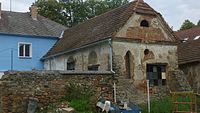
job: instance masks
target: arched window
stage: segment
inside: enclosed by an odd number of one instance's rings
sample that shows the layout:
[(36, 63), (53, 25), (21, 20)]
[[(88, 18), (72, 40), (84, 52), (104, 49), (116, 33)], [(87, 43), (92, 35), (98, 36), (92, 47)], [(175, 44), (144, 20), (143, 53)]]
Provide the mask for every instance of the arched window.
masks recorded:
[(93, 51), (89, 53), (88, 60), (88, 65), (89, 63), (88, 70), (91, 71), (97, 71), (99, 67), (99, 64), (97, 64), (98, 60), (97, 55), (95, 51)]
[(149, 27), (149, 22), (146, 20), (142, 20), (140, 24), (141, 27)]
[(125, 77), (128, 79), (132, 78), (134, 75), (134, 59), (130, 51), (128, 51), (125, 56), (125, 62), (126, 70)]
[(75, 70), (75, 61), (73, 57), (74, 56), (70, 56), (67, 61), (67, 70)]

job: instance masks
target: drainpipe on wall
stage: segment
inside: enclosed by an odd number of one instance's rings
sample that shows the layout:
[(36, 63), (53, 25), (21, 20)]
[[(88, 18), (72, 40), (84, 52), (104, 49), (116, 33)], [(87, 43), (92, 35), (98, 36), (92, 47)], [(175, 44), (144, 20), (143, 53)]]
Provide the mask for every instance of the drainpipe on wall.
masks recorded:
[(109, 45), (110, 47), (109, 52), (109, 56), (110, 62), (109, 60), (110, 66), (110, 70), (112, 73), (116, 73), (113, 71), (113, 64), (112, 66), (113, 61), (113, 57), (112, 59), (113, 54), (112, 41), (112, 39), (107, 40), (109, 41)]
[[(112, 62), (113, 64), (113, 57), (112, 59), (113, 54), (112, 41), (112, 39), (107, 40), (109, 41), (109, 47), (110, 45), (109, 54), (110, 59), (109, 57), (110, 61), (109, 59), (110, 67), (110, 71), (115, 74), (114, 70), (113, 72), (113, 67)], [(117, 96), (116, 91), (117, 93), (116, 88), (116, 84), (114, 81), (114, 87), (113, 85), (114, 90), (113, 94), (114, 92), (114, 101), (116, 104), (117, 100)], [(113, 77), (114, 79), (114, 76)]]

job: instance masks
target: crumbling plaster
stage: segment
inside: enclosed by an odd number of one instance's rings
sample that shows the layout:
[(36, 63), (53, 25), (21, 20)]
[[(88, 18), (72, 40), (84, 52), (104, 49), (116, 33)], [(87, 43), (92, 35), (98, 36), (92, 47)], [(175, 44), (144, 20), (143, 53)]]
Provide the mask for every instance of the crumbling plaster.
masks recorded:
[(149, 23), (149, 27), (154, 29), (158, 29), (161, 30), (163, 37), (164, 35), (165, 40), (172, 41), (172, 39), (168, 37), (172, 37), (171, 36), (167, 29), (166, 30), (166, 26), (162, 25), (165, 24), (159, 19), (161, 18), (159, 18), (154, 15), (146, 15), (134, 13), (123, 27), (116, 33), (115, 37), (127, 37), (127, 32), (129, 28), (133, 28), (140, 27), (140, 22), (143, 20), (147, 20)]
[[(99, 64), (100, 65), (99, 70), (101, 71), (105, 71), (109, 70), (109, 49), (110, 47), (108, 43), (102, 43), (100, 44), (99, 44), (85, 48), (72, 52), (59, 56), (46, 60), (45, 61), (44, 66), (45, 70), (63, 70), (67, 70), (67, 61), (70, 56), (74, 56), (73, 57), (75, 61), (75, 71), (87, 71), (88, 69), (89, 64), (88, 61), (88, 57), (90, 52), (95, 51), (97, 55), (97, 64)], [(51, 69), (49, 68), (51, 67)], [(51, 66), (50, 65), (51, 63)]]
[[(177, 60), (177, 46), (175, 45), (156, 44), (149, 44), (134, 42), (129, 42), (113, 41), (113, 50), (114, 56), (113, 56), (115, 60), (114, 61), (120, 71), (119, 71), (121, 76), (123, 76), (126, 70), (124, 57), (126, 54), (126, 52), (130, 51), (132, 54), (134, 58), (134, 61), (133, 61), (135, 65), (134, 68), (134, 76), (132, 79), (134, 80), (134, 84), (138, 85), (142, 81), (146, 79), (146, 64), (154, 63), (152, 64), (158, 63), (167, 64), (167, 71), (171, 70), (176, 69), (178, 65)], [(154, 58), (145, 60), (144, 57), (144, 50), (147, 49), (148, 49), (154, 53)]]
[(181, 70), (184, 70), (182, 71), (186, 74), (184, 75), (187, 75), (187, 79), (190, 85), (192, 86), (193, 90), (199, 94), (200, 94), (200, 63), (198, 62), (192, 62), (194, 63), (183, 64), (179, 66)]

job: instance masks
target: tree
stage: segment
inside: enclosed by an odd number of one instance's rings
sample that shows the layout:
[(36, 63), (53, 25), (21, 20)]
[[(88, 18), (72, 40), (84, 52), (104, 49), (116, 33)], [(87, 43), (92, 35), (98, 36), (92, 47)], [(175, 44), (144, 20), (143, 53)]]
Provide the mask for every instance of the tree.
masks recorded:
[(62, 11), (62, 8), (60, 4), (55, 0), (39, 0), (36, 2), (36, 6), (37, 5), (39, 9), (38, 8), (38, 13), (43, 16), (55, 21), (62, 24), (65, 24), (63, 21), (64, 18), (60, 12)]
[(52, 20), (60, 23), (69, 27), (71, 27), (96, 16), (106, 12), (110, 10), (125, 4), (128, 3), (128, 0), (58, 0), (60, 1), (54, 0), (38, 0), (36, 3), (39, 8), (39, 14)]
[(197, 24), (197, 26), (200, 26), (200, 19)]
[(189, 20), (185, 20), (180, 29), (180, 30), (184, 30), (189, 29), (195, 27), (195, 24), (193, 23)]

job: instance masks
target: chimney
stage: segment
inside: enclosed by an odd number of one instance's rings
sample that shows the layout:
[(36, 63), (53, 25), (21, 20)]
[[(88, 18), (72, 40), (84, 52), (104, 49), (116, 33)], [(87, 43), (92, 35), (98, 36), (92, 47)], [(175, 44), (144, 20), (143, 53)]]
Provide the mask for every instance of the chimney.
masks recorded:
[(1, 1), (0, 3), (0, 20), (2, 17), (2, 12), (1, 5)]
[(38, 8), (34, 3), (32, 6), (31, 4), (30, 10), (31, 16), (33, 20), (37, 20), (38, 12)]

